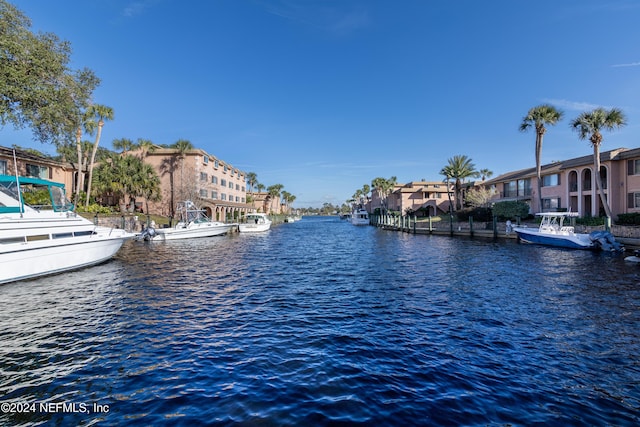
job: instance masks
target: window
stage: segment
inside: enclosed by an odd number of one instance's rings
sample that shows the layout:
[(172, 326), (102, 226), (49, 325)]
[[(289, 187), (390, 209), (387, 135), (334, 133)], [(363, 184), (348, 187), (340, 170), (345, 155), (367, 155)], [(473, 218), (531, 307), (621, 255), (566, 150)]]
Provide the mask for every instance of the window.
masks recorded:
[(226, 200), (227, 198), (226, 193), (221, 193), (221, 200)]
[(634, 193), (628, 193), (628, 209), (640, 209), (640, 192), (636, 192)]
[(512, 181), (510, 182), (504, 183), (503, 191), (503, 195), (505, 198), (512, 197), (516, 196), (516, 181)]
[(0, 174), (5, 175), (7, 175), (7, 161), (5, 160), (0, 160)]
[(217, 191), (212, 191), (211, 194), (211, 198), (214, 199), (218, 199), (218, 195)]
[(529, 178), (524, 180), (511, 181), (507, 183), (504, 183), (503, 190), (503, 197), (507, 198), (512, 197), (516, 197), (531, 196), (531, 182)]
[(208, 176), (207, 173), (203, 172), (201, 172), (200, 175), (200, 180), (202, 181), (206, 181), (208, 180)]
[(542, 177), (542, 185), (546, 187), (547, 186), (556, 186), (560, 185), (560, 175), (558, 174), (555, 174), (551, 175), (547, 175)]
[(229, 182), (228, 185), (229, 188), (232, 189), (234, 188), (234, 186), (233, 182)]
[(219, 166), (219, 161), (216, 159), (214, 162), (214, 167), (217, 169)]
[(221, 185), (224, 187), (226, 187), (227, 184), (226, 179), (221, 179)]
[(240, 187), (239, 184), (236, 184), (235, 187), (236, 191), (240, 191)]
[(203, 162), (204, 164), (208, 164), (209, 160), (209, 157), (205, 155), (204, 157), (203, 155)]
[(628, 175), (640, 175), (640, 159), (636, 159), (632, 160), (628, 160)]
[(542, 200), (543, 208), (543, 210), (548, 211), (556, 211), (560, 208), (561, 204), (560, 202), (560, 198), (547, 198)]
[(207, 190), (205, 189), (200, 189), (199, 193), (201, 197), (206, 198), (207, 196)]
[(48, 179), (49, 177), (49, 168), (45, 166), (40, 166), (36, 165), (26, 164), (26, 169), (28, 178), (29, 177), (34, 177), (44, 179)]
[(218, 184), (218, 178), (216, 176), (212, 176), (211, 180), (212, 184)]
[(224, 165), (224, 173), (227, 173), (228, 169), (228, 166), (226, 165)]
[(235, 196), (235, 201), (238, 202), (239, 202), (240, 199), (239, 196)]

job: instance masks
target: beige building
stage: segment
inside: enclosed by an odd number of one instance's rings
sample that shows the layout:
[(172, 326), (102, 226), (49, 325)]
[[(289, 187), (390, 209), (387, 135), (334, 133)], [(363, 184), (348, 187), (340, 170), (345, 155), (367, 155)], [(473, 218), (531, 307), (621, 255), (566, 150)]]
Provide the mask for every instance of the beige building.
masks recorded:
[(269, 193), (265, 192), (254, 192), (249, 194), (252, 200), (251, 204), (255, 211), (264, 213), (269, 214), (273, 214), (288, 213), (283, 204), (282, 206), (280, 199), (272, 197)]
[[(406, 184), (397, 184), (392, 191), (387, 197), (387, 207), (389, 211), (394, 211), (399, 212), (403, 215), (410, 213), (419, 216), (435, 216), (449, 211), (449, 202), (455, 203), (454, 193), (452, 184), (449, 185), (449, 196), (447, 189), (447, 183), (441, 182), (412, 181)], [(377, 209), (382, 210), (382, 201), (378, 192), (374, 188), (368, 207), (368, 212), (375, 213)]]
[[(161, 181), (161, 192), (162, 200), (158, 202), (149, 202), (149, 213), (167, 216), (175, 216), (176, 204), (190, 199), (205, 211), (212, 220), (233, 222), (241, 220), (247, 213), (254, 211), (254, 207), (246, 203), (246, 180), (245, 173), (232, 165), (211, 155), (200, 149), (191, 149), (182, 156), (178, 150), (173, 148), (157, 148), (146, 153), (144, 157), (144, 162), (151, 165), (156, 171)], [(139, 155), (140, 151), (129, 154)], [(142, 206), (137, 200), (135, 205)]]

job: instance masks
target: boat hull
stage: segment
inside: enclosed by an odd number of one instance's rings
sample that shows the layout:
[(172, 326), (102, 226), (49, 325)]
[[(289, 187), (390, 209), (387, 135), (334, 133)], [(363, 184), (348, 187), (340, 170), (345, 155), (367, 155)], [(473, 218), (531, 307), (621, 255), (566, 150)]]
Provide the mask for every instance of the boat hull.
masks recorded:
[(518, 237), (523, 241), (529, 243), (557, 247), (576, 249), (582, 249), (589, 250), (594, 249), (594, 246), (588, 235), (572, 234), (574, 235), (551, 235), (540, 233), (539, 231), (518, 229), (514, 229)]
[(170, 240), (187, 239), (207, 237), (211, 237), (226, 234), (232, 229), (235, 224), (227, 224), (203, 223), (193, 227), (178, 228), (158, 229), (155, 230), (155, 235), (152, 240), (157, 241)]
[(239, 231), (242, 233), (260, 232), (264, 232), (269, 230), (271, 225), (270, 223), (264, 224), (253, 224), (250, 223), (246, 224), (240, 224), (239, 227)]
[(351, 221), (352, 225), (368, 225), (370, 224), (368, 212), (366, 210), (362, 209), (358, 209), (358, 210), (353, 212), (351, 216)]
[(74, 270), (104, 262), (113, 257), (130, 235), (128, 234), (115, 233), (114, 235), (102, 238), (94, 236), (88, 236), (84, 238), (69, 238), (67, 242), (59, 241), (31, 242), (17, 245), (13, 250), (0, 253), (0, 284), (6, 283)]

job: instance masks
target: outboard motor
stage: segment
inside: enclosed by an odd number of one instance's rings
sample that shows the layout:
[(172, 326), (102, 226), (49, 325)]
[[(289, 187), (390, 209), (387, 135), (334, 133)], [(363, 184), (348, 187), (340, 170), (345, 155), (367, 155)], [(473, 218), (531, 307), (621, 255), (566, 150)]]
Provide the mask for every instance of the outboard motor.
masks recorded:
[(147, 227), (141, 232), (140, 237), (140, 239), (142, 239), (146, 241), (150, 241), (155, 237), (157, 233), (156, 234), (155, 228), (151, 227)]
[(615, 238), (610, 232), (604, 231), (593, 231), (589, 236), (596, 248), (604, 251), (615, 252), (620, 252), (624, 251), (624, 246), (615, 240)]

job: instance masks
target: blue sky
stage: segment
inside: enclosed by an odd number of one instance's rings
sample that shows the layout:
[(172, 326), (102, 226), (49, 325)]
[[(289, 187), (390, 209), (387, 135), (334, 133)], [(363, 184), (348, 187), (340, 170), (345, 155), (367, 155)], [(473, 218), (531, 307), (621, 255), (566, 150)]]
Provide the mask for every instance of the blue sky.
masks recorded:
[[(602, 150), (640, 147), (640, 1), (634, 0), (401, 0), (189, 0), (13, 0), (14, 4), (32, 19), (34, 31), (53, 32), (73, 45), (73, 68), (90, 67), (102, 80), (93, 101), (113, 107), (116, 119), (105, 124), (101, 145), (110, 148), (113, 138), (145, 138), (159, 144), (170, 144), (182, 138), (246, 172), (255, 172), (263, 185), (281, 184), (296, 197), (294, 207), (320, 206), (326, 202), (340, 204), (375, 178), (396, 176), (399, 182), (442, 179), (439, 172), (450, 157), (461, 153), (470, 157), (478, 169), (487, 168), (498, 174), (535, 165), (534, 134), (517, 131), (523, 116), (534, 106), (548, 102), (565, 111), (565, 119), (546, 133), (542, 156), (543, 163), (592, 154), (589, 142), (579, 140), (568, 123), (579, 114), (599, 106), (621, 108), (629, 118), (627, 127), (605, 135)], [(52, 147), (32, 142), (30, 132), (1, 131), (1, 145), (19, 144), (54, 153)]]

